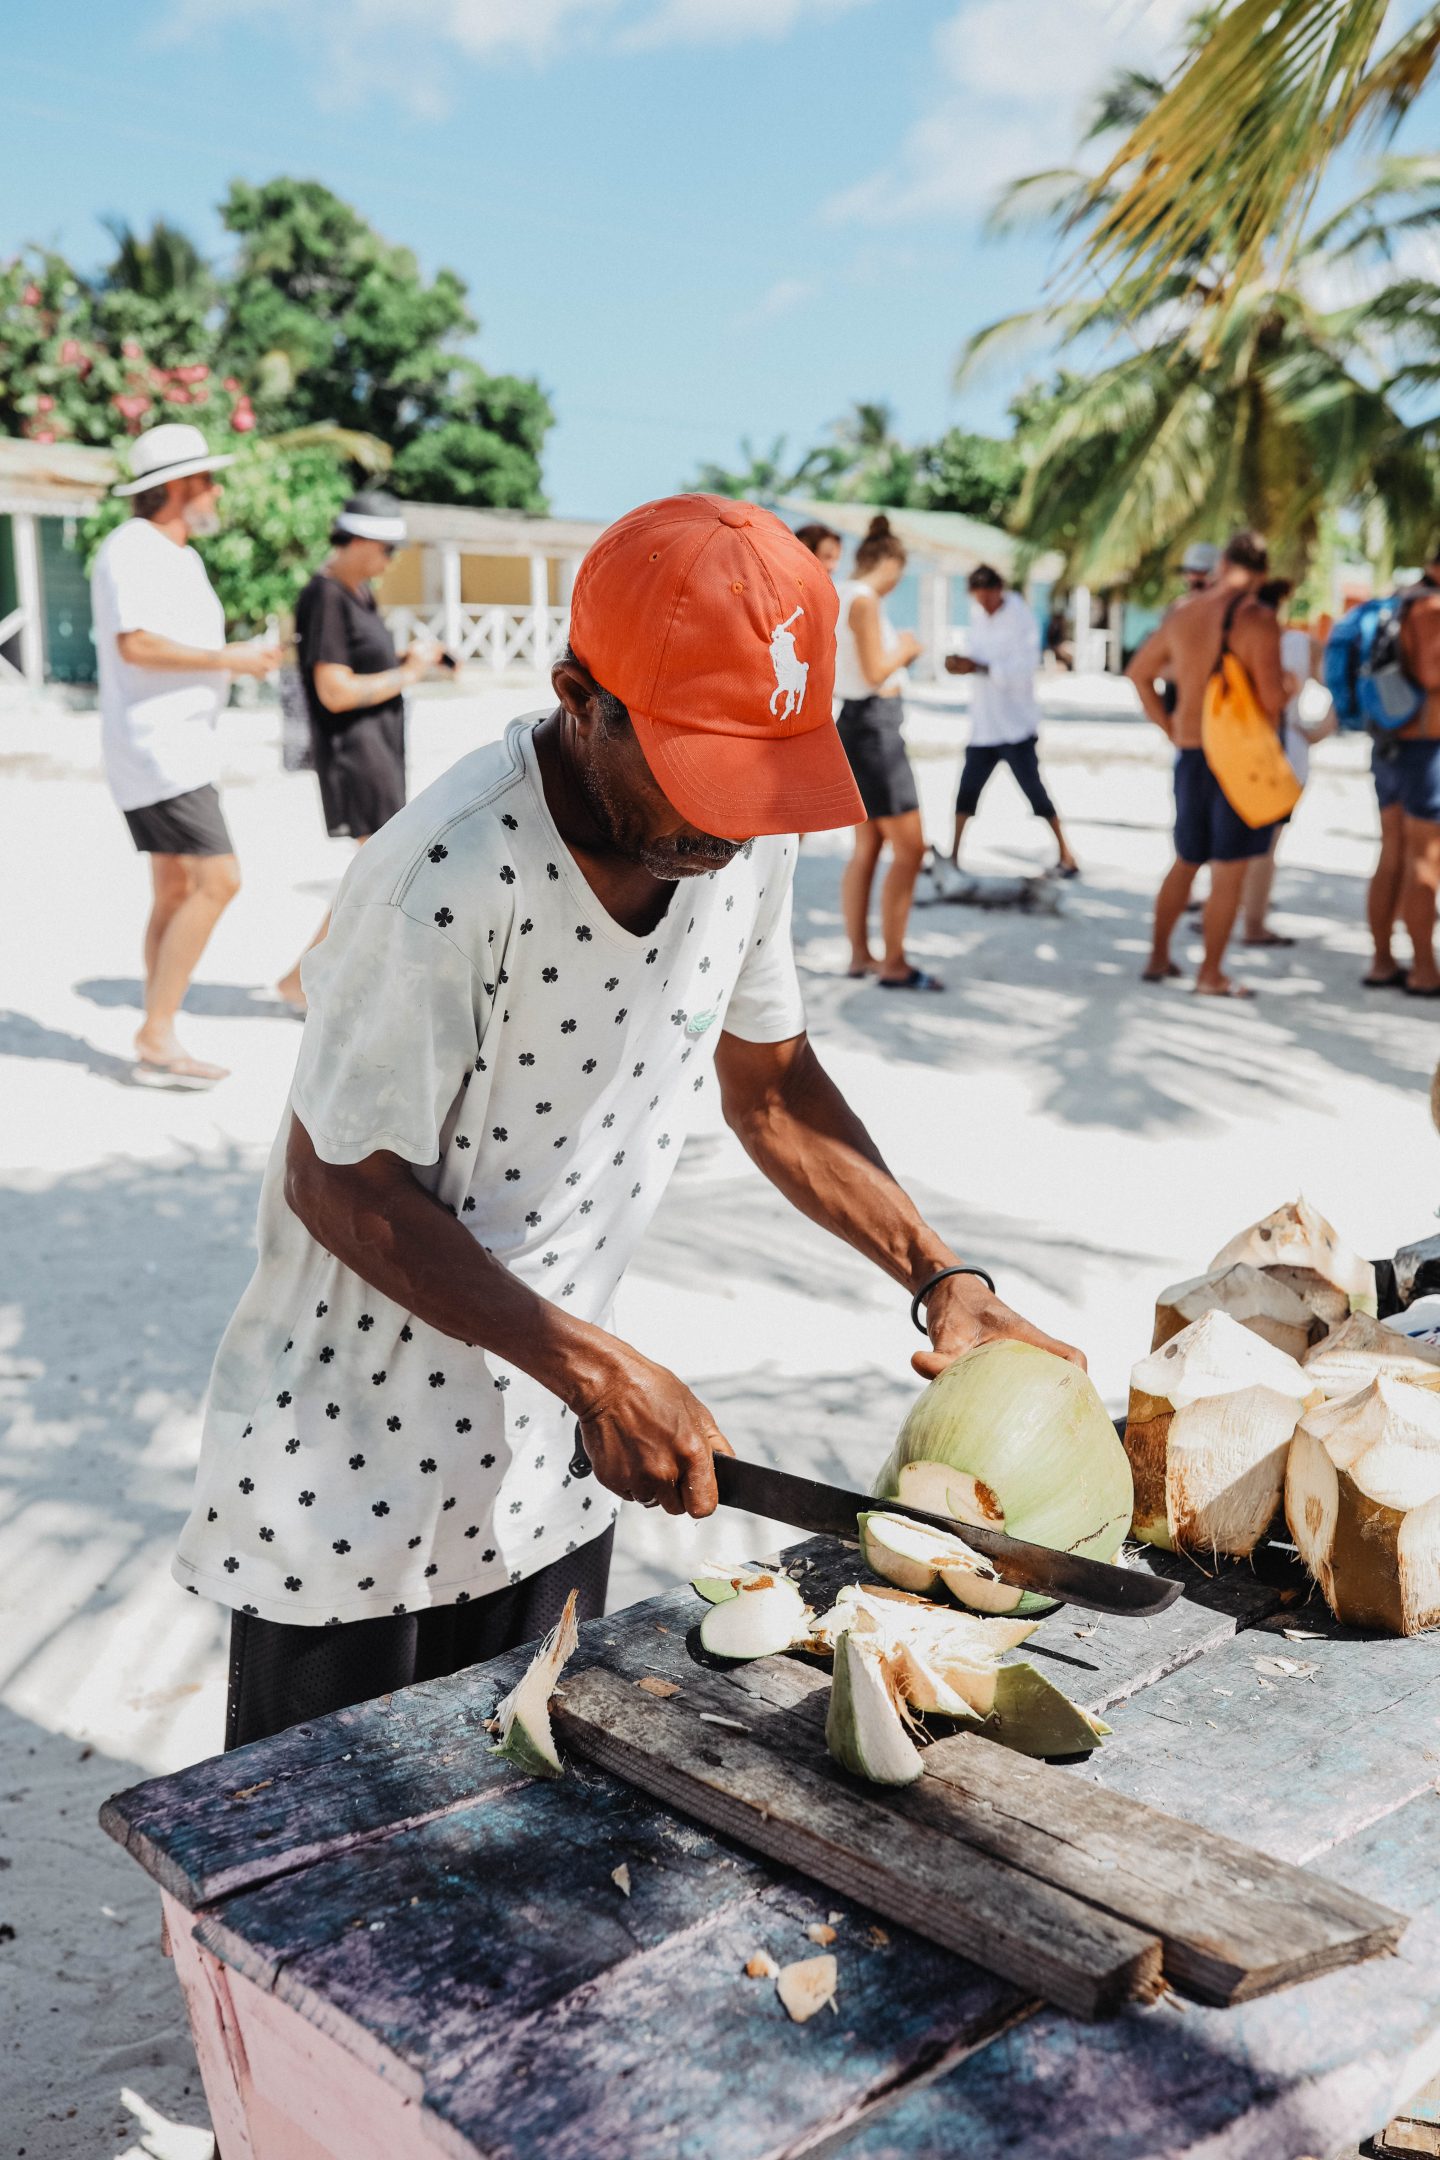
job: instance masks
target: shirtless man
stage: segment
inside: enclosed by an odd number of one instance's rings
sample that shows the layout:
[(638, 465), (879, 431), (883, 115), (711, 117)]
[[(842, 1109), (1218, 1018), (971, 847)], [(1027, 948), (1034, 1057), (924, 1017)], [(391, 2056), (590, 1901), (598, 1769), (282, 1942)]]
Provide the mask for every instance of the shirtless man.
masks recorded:
[[(1225, 798), (1200, 746), (1204, 690), (1219, 658), (1225, 614), (1239, 597), (1228, 635), (1230, 647), (1247, 672), (1261, 706), (1278, 724), (1286, 701), (1277, 615), (1250, 597), (1268, 573), (1267, 549), (1258, 534), (1242, 531), (1225, 546), (1213, 584), (1178, 601), (1132, 659), (1127, 671), (1147, 716), (1164, 731), (1176, 748), (1176, 858), (1157, 895), (1151, 955), (1141, 978), (1149, 983), (1180, 975), (1169, 946), (1201, 864), (1211, 864), (1210, 894), (1202, 919), (1204, 952), (1194, 989), (1210, 996), (1248, 997), (1254, 993), (1224, 975), (1222, 964), (1238, 910), (1247, 862), (1268, 852), (1273, 827), (1249, 828)], [(1168, 713), (1157, 683), (1164, 678), (1176, 685), (1176, 711)], [(1435, 825), (1435, 863), (1440, 881), (1440, 824)], [(1437, 695), (1436, 735), (1440, 738), (1440, 699)], [(1437, 617), (1437, 660), (1440, 664), (1440, 621)]]
[(1412, 942), (1412, 964), (1403, 986), (1409, 995), (1440, 998), (1440, 972), (1437, 968), (1434, 941), (1440, 873), (1440, 543), (1432, 549), (1417, 596), (1406, 607), (1402, 630), (1402, 648), (1408, 673), (1428, 694), (1420, 716), (1394, 737), (1394, 755), (1389, 766), (1403, 819), (1403, 865), (1399, 912)]

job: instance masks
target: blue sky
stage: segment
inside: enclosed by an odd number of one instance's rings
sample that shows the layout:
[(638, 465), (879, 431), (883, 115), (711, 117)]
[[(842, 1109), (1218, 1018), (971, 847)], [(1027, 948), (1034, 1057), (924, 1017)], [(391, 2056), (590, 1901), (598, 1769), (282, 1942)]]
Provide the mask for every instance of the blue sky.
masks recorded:
[(557, 406), (546, 481), (557, 510), (604, 516), (687, 481), (702, 457), (730, 458), (743, 435), (809, 444), (857, 397), (887, 399), (905, 436), (929, 435), (951, 421), (998, 425), (1014, 376), (951, 395), (952, 358), (968, 330), (1037, 299), (1051, 254), (1039, 235), (989, 242), (979, 226), (999, 180), (1068, 158), (1083, 101), (1107, 67), (1161, 55), (1183, 16), (1177, 0), (128, 0), (123, 8), (54, 0), (7, 13), (5, 139), (0, 146), (0, 254), (29, 241), (54, 243), (86, 267), (105, 257), (105, 213), (142, 225), (162, 212), (219, 255), (226, 242), (213, 210), (231, 178), (293, 173), (325, 180), (431, 268), (448, 263), (469, 281), (485, 365), (539, 376)]

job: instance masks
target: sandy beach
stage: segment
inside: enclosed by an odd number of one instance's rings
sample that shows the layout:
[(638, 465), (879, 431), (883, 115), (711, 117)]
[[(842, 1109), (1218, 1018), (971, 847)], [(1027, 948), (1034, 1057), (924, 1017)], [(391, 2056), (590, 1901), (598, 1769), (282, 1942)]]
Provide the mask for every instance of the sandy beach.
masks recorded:
[[(222, 1615), (173, 1586), (167, 1564), (193, 1472), (201, 1400), (215, 1343), (251, 1265), (257, 1179), (285, 1099), (299, 1027), (267, 990), (312, 933), (350, 853), (323, 835), (312, 778), (280, 773), (272, 709), (231, 711), (226, 802), (247, 882), (207, 953), (184, 1016), (188, 1044), (234, 1071), (212, 1095), (157, 1093), (131, 1081), (146, 874), (102, 785), (94, 715), (15, 708), (0, 723), (6, 833), (0, 892), (8, 932), (1, 1003), (0, 1388), (0, 2160), (199, 2160), (209, 2150), (205, 2108), (148, 1881), (95, 1827), (107, 1792), (217, 1750), (224, 1696)], [(916, 914), (913, 955), (947, 981), (943, 996), (889, 996), (846, 979), (836, 891), (844, 836), (805, 842), (797, 878), (796, 941), (816, 1046), (932, 1219), (1039, 1323), (1083, 1345), (1106, 1402), (1119, 1409), (1159, 1286), (1200, 1269), (1231, 1233), (1302, 1189), (1360, 1250), (1377, 1256), (1432, 1229), (1439, 1162), (1425, 1098), (1436, 1055), (1435, 1008), (1359, 989), (1368, 954), (1362, 910), (1377, 828), (1364, 739), (1326, 743), (1282, 852), (1274, 915), (1293, 949), (1235, 953), (1235, 971), (1261, 994), (1247, 1007), (1140, 984), (1151, 896), (1170, 854), (1167, 746), (1129, 711), (1124, 687), (1046, 678), (1045, 770), (1085, 874), (1041, 914), (931, 906)], [(907, 1361), (917, 1340), (896, 1289), (794, 1214), (757, 1178), (717, 1119), (690, 1142), (621, 1300), (624, 1332), (698, 1388), (738, 1449), (855, 1485), (869, 1480), (918, 1386)], [(618, 1605), (682, 1577), (696, 1556), (769, 1546), (773, 1528), (734, 1520), (703, 1530), (628, 1511), (611, 1595)], [(412, 786), (540, 700), (533, 690), (459, 691), (417, 704)], [(974, 868), (1010, 875), (1048, 862), (1052, 842), (1002, 775), (972, 829)], [(931, 837), (945, 837), (963, 727), (955, 701), (917, 696), (909, 719)]]

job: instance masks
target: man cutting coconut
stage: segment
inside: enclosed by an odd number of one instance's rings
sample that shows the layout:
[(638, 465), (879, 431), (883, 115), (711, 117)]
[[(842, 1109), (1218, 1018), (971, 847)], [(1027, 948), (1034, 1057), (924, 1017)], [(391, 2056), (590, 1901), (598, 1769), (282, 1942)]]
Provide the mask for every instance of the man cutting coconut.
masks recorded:
[[(681, 1380), (610, 1331), (612, 1300), (708, 1089), (759, 1167), (800, 1210), (872, 1258), (908, 1295), (923, 1291), (930, 1344), (913, 1362), (928, 1377), (979, 1341), (1011, 1336), (1061, 1349), (1002, 1303), (920, 1217), (810, 1049), (789, 935), (796, 833), (853, 825), (863, 816), (831, 716), (836, 595), (820, 565), (775, 518), (746, 504), (693, 495), (645, 505), (602, 534), (575, 581), (570, 649), (552, 672), (558, 705), (459, 762), (373, 839), (343, 881), (329, 938), (304, 963), (309, 1012), (292, 1093), (261, 1195), (258, 1268), (219, 1349), (208, 1403), (195, 1504), (179, 1544), (177, 1579), (233, 1608), (228, 1745), (473, 1662), (543, 1633), (578, 1584), (582, 1617), (603, 1611), (616, 1497), (703, 1517), (717, 1505), (712, 1454), (730, 1451), (712, 1416)], [(571, 1473), (576, 1422), (596, 1480)], [(778, 683), (776, 626), (794, 640)]]

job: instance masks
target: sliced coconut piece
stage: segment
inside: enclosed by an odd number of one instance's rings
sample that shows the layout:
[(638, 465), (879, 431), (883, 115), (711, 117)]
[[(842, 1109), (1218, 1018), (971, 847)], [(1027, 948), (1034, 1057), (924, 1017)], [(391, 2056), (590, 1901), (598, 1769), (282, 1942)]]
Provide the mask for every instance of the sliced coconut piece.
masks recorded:
[(854, 1775), (888, 1786), (912, 1783), (923, 1773), (920, 1755), (905, 1729), (896, 1681), (878, 1632), (865, 1633), (861, 1615), (855, 1626), (840, 1636), (835, 1647), (835, 1670), (825, 1729), (826, 1746), (833, 1758)]
[(996, 1675), (993, 1700), (984, 1730), (1009, 1748), (1033, 1757), (1068, 1756), (1092, 1752), (1111, 1728), (1078, 1707), (1028, 1663), (1003, 1666)]
[(1324, 1334), (1325, 1323), (1314, 1314), (1294, 1289), (1247, 1262), (1238, 1262), (1169, 1287), (1157, 1299), (1151, 1348), (1157, 1349), (1210, 1310), (1220, 1310), (1294, 1359), (1303, 1360), (1311, 1344)]
[[(920, 1463), (941, 1465), (948, 1478), (921, 1480), (922, 1491), (945, 1490), (945, 1511), (999, 1527), (1018, 1538), (1108, 1561), (1113, 1559), (1130, 1525), (1133, 1495), (1129, 1464), (1100, 1396), (1082, 1368), (1036, 1345), (1006, 1339), (980, 1345), (945, 1368), (913, 1406), (874, 1487), (883, 1500), (898, 1498), (903, 1470)], [(1002, 1610), (1046, 1611), (1054, 1601), (1029, 1593), (1007, 1593)]]
[(563, 1768), (553, 1739), (548, 1706), (557, 1678), (578, 1644), (578, 1625), (575, 1617), (578, 1591), (572, 1590), (557, 1624), (542, 1643), (517, 1686), (498, 1705), (494, 1719), (499, 1735), (495, 1750), (530, 1775), (560, 1776)]
[(765, 1569), (755, 1563), (743, 1562), (708, 1561), (703, 1563), (692, 1580), (692, 1587), (709, 1603), (722, 1603), (736, 1594), (742, 1585), (764, 1574), (780, 1580), (779, 1571)]
[(1294, 1290), (1328, 1327), (1337, 1326), (1353, 1311), (1377, 1312), (1377, 1292), (1373, 1265), (1343, 1243), (1333, 1228), (1303, 1196), (1267, 1216), (1225, 1244), (1210, 1265), (1212, 1272), (1238, 1262), (1249, 1262)]
[(811, 1642), (817, 1649), (832, 1650), (836, 1637), (852, 1624), (857, 1611), (864, 1612), (880, 1631), (888, 1646), (906, 1643), (932, 1662), (949, 1654), (994, 1659), (1027, 1639), (1039, 1624), (1037, 1620), (980, 1617), (885, 1586), (847, 1585), (838, 1592), (835, 1606), (812, 1624)]
[(1440, 1623), (1440, 1393), (1383, 1376), (1359, 1394), (1323, 1403), (1306, 1412), (1291, 1449), (1285, 1488), (1286, 1515), (1296, 1546), (1336, 1617), (1343, 1622), (1411, 1636)]
[(746, 1660), (780, 1653), (807, 1636), (810, 1613), (795, 1585), (768, 1573), (751, 1584), (745, 1582), (732, 1598), (711, 1606), (701, 1622), (700, 1643), (710, 1654), (737, 1660)]
[(1403, 1380), (1417, 1386), (1440, 1389), (1440, 1346), (1410, 1339), (1366, 1313), (1355, 1313), (1316, 1346), (1305, 1360), (1306, 1373), (1329, 1399), (1358, 1393), (1380, 1377)]
[(781, 1968), (776, 1978), (776, 1992), (792, 2021), (803, 2023), (834, 2001), (838, 1982), (838, 1966), (834, 1953), (823, 1953), (814, 1957), (790, 1963)]
[(867, 1565), (889, 1582), (904, 1590), (923, 1593), (942, 1581), (959, 1600), (975, 1610), (997, 1613), (1015, 1611), (1025, 1594), (1000, 1582), (994, 1570), (960, 1538), (886, 1511), (871, 1511), (859, 1517), (861, 1548)]
[(957, 1675), (966, 1676), (972, 1669), (964, 1659), (952, 1659), (943, 1664), (908, 1644), (896, 1644), (889, 1654), (890, 1666), (898, 1691), (911, 1710), (924, 1714), (936, 1714), (958, 1719), (973, 1719), (977, 1716), (966, 1694), (953, 1683)]
[(1268, 1529), (1281, 1504), (1287, 1451), (1297, 1422), (1318, 1388), (1296, 1361), (1218, 1309), (1202, 1316), (1133, 1368), (1125, 1442), (1136, 1481), (1135, 1536), (1156, 1546), (1208, 1554), (1248, 1555)]
[(782, 1969), (767, 1951), (761, 1950), (752, 1954), (746, 1963), (744, 1970), (747, 1976), (753, 1978), (776, 1978)]

